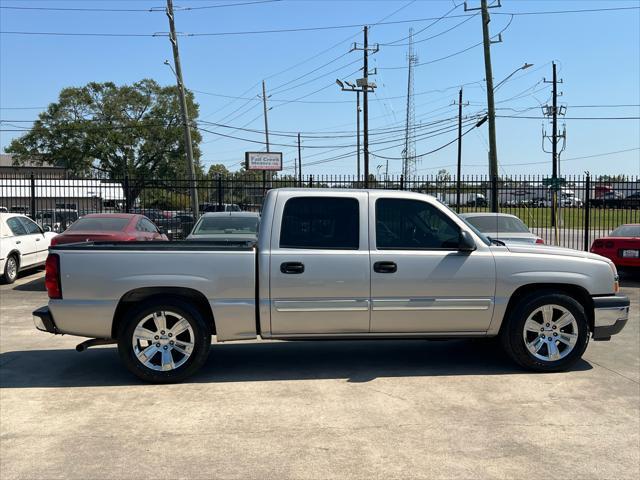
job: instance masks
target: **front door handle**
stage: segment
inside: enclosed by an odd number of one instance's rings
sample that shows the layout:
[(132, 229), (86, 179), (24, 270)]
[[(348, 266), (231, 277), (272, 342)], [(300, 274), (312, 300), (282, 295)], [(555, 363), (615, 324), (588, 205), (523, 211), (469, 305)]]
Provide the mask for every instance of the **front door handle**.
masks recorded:
[(19, 240), (15, 242), (17, 244), (15, 245), (21, 244), (21, 241)]
[(378, 273), (395, 273), (397, 270), (397, 265), (395, 262), (387, 261), (380, 261), (374, 263), (374, 271)]
[(280, 271), (285, 274), (302, 274), (304, 271), (304, 264), (300, 262), (285, 262), (280, 265)]
[(41, 238), (36, 238), (36, 241), (41, 241)]

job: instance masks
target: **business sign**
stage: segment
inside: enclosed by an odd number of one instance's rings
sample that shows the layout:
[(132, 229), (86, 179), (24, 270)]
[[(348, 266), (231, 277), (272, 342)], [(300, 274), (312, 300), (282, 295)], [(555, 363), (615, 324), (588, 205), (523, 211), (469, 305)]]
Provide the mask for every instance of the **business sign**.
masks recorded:
[(278, 171), (282, 170), (282, 152), (245, 152), (246, 170), (259, 170)]

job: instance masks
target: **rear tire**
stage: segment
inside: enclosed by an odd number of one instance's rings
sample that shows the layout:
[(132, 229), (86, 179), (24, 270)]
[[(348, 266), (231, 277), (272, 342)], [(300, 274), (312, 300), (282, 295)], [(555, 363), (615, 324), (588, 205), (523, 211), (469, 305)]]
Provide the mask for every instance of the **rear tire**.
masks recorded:
[(566, 370), (581, 358), (589, 342), (589, 332), (587, 316), (582, 305), (570, 296), (550, 291), (535, 292), (521, 299), (505, 320), (501, 334), (501, 343), (506, 353), (522, 367), (539, 372), (552, 372)]
[(179, 299), (169, 299), (159, 298), (147, 301), (127, 314), (120, 326), (117, 338), (120, 358), (128, 369), (135, 375), (145, 381), (153, 383), (173, 383), (182, 381), (196, 372), (207, 360), (211, 343), (211, 329), (201, 313), (191, 305)]
[(9, 284), (14, 283), (17, 278), (19, 267), (19, 262), (16, 255), (10, 255), (7, 259), (5, 265), (3, 274), (4, 278), (4, 283)]

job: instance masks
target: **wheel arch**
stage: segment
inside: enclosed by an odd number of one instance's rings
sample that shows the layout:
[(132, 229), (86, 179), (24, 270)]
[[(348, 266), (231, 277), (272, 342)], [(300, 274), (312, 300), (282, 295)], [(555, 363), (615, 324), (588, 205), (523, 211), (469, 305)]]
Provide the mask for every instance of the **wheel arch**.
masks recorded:
[(6, 256), (5, 258), (7, 259), (12, 256), (15, 256), (18, 263), (17, 268), (18, 266), (18, 270), (20, 269), (21, 261), (21, 256), (20, 251), (16, 249), (12, 249)]
[(143, 287), (126, 292), (121, 298), (115, 310), (112, 323), (111, 334), (111, 338), (117, 338), (117, 333), (121, 323), (126, 316), (126, 314), (140, 302), (147, 301), (157, 297), (159, 301), (166, 301), (168, 297), (183, 300), (188, 302), (197, 308), (211, 327), (211, 332), (214, 336), (216, 333), (215, 321), (211, 307), (205, 295), (194, 289), (183, 287)]
[(572, 284), (544, 283), (535, 283), (519, 286), (513, 293), (510, 298), (500, 325), (500, 333), (504, 329), (509, 316), (523, 298), (538, 293), (557, 293), (566, 294), (580, 303), (584, 308), (587, 316), (589, 329), (592, 333), (594, 326), (594, 306), (592, 297), (584, 287), (578, 285)]

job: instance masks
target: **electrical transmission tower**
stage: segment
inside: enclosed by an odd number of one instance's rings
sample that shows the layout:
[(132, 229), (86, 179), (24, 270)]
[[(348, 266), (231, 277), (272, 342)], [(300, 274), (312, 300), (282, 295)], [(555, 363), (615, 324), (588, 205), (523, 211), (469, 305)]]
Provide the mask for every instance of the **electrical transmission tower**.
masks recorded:
[(405, 179), (414, 176), (416, 172), (415, 126), (414, 84), (413, 73), (414, 75), (414, 66), (418, 61), (418, 55), (414, 52), (413, 41), (413, 29), (409, 29), (409, 42), (407, 58), (408, 62), (408, 76), (407, 91), (406, 114), (405, 137), (405, 146), (403, 152), (403, 164), (402, 171)]

